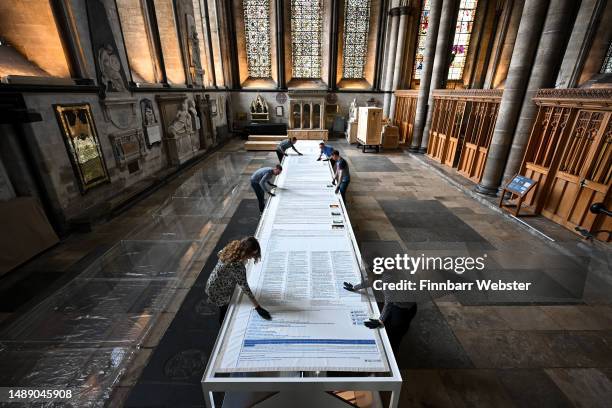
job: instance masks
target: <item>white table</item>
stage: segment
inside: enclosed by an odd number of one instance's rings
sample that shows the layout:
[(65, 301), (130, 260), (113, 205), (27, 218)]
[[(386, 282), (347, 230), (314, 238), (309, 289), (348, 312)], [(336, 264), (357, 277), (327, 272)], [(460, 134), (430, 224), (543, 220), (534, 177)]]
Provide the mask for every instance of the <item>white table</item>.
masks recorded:
[(335, 194), (331, 183), (331, 169), (328, 162), (315, 161), (319, 154), (319, 141), (298, 141), (296, 147), (304, 156), (291, 155), (283, 160), (284, 171), (277, 179), (276, 197), (268, 201), (256, 233), (262, 249), (261, 263), (247, 265), (249, 284), (259, 301), (272, 315), (272, 321), (265, 321), (258, 316), (248, 298), (236, 289), (201, 382), (207, 407), (215, 407), (211, 392), (226, 392), (223, 407), (299, 407), (303, 406), (348, 407), (346, 403), (327, 391), (369, 391), (374, 406), (380, 406), (379, 391), (391, 391), (390, 407), (397, 407), (402, 380), (385, 331), (366, 329), (362, 321), (379, 313), (371, 290), (365, 294), (355, 294), (342, 289), (342, 281), (359, 282), (365, 274), (359, 250), (341, 196)]

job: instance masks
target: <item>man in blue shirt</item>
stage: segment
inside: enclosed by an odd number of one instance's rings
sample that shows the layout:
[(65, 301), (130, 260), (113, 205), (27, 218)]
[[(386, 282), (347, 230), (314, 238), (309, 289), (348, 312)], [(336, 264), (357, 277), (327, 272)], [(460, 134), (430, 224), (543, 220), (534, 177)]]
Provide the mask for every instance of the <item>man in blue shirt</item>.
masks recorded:
[(279, 175), (282, 171), (282, 167), (277, 164), (274, 168), (270, 167), (263, 167), (253, 173), (250, 179), (252, 188), (254, 190), (258, 200), (260, 213), (263, 212), (265, 205), (265, 191), (272, 197), (276, 195), (270, 191), (277, 186), (271, 182), (272, 177)]
[(332, 169), (335, 169), (335, 160), (332, 159), (332, 155), (334, 150), (332, 146), (327, 145), (323, 142), (322, 141), (319, 145), (321, 151), (317, 161), (321, 161), (324, 154), (327, 158), (323, 160), (326, 161), (330, 161), (330, 162)]
[(350, 175), (348, 163), (340, 155), (339, 150), (334, 150), (332, 154), (332, 159), (336, 162), (334, 170), (334, 178), (331, 183), (337, 186), (335, 191), (336, 195), (339, 191), (342, 196), (343, 200), (346, 205), (346, 200), (345, 196), (347, 188), (350, 183)]
[(289, 155), (285, 152), (290, 148), (292, 148), (297, 154), (301, 156), (302, 155), (295, 147), (295, 143), (297, 142), (297, 138), (296, 137), (292, 137), (292, 138), (284, 140), (279, 143), (276, 148), (276, 152), (279, 162), (280, 163), (281, 163), (284, 156), (288, 156)]

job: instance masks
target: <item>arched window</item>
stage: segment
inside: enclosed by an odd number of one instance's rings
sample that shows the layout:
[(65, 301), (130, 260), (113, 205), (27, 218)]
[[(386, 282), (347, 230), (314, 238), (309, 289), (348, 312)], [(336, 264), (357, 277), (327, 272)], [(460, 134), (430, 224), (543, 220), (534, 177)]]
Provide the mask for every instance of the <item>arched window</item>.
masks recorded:
[(414, 69), (413, 76), (414, 79), (420, 80), (423, 67), (423, 61), (425, 49), (425, 41), (429, 22), (430, 4), (430, 0), (424, 0), (421, 15), (417, 40), (417, 44), (416, 48)]
[(600, 71), (601, 74), (612, 74), (612, 42), (610, 42), (607, 53), (601, 68)]
[(343, 77), (349, 79), (359, 79), (364, 77), (364, 69), (366, 62), (369, 30), (370, 10), (371, 0), (345, 0), (345, 5), (343, 57)]
[(292, 54), (292, 69), (294, 78), (320, 78), (321, 74), (322, 36), (322, 0), (291, 0), (291, 32)]
[(448, 77), (449, 80), (460, 80), (463, 76), (463, 72), (465, 65), (476, 11), (477, 0), (461, 0), (452, 49), (452, 59), (449, 70)]
[(250, 78), (267, 78), (271, 77), (271, 52), (270, 29), (270, 0), (243, 0), (246, 49), (248, 71)]
[[(460, 80), (463, 74), (476, 12), (477, 0), (461, 0), (460, 3), (453, 45), (451, 51), (452, 55), (447, 80)], [(415, 57), (414, 72), (413, 78), (419, 80), (423, 66), (423, 57), (425, 49), (425, 40), (429, 23), (430, 4), (430, 0), (424, 0), (420, 23)]]

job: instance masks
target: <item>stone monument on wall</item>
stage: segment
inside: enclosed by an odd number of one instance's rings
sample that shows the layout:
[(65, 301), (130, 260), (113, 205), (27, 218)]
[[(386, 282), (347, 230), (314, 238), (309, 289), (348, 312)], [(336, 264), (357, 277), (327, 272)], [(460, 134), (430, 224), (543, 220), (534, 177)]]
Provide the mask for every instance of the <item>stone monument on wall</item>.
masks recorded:
[(137, 119), (137, 99), (130, 94), (129, 89), (128, 77), (121, 59), (121, 54), (117, 45), (116, 37), (111, 25), (108, 13), (115, 11), (106, 8), (106, 3), (100, 0), (87, 0), (86, 5), (90, 31), (91, 44), (94, 58), (97, 79), (100, 86), (100, 101), (105, 121), (110, 123), (116, 128), (123, 130), (133, 130), (139, 127)]
[(199, 130), (201, 126), (199, 117), (194, 102), (184, 94), (170, 94), (156, 97), (159, 105), (163, 128), (163, 140), (169, 164), (173, 166), (177, 166), (184, 163), (194, 157), (201, 148)]

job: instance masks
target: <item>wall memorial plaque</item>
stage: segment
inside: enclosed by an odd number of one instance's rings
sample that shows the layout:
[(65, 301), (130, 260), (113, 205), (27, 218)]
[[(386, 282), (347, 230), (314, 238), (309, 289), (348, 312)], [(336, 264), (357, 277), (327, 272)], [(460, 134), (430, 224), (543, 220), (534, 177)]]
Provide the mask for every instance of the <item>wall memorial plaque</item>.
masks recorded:
[(78, 180), (81, 193), (84, 194), (90, 189), (100, 184), (110, 182), (110, 178), (108, 172), (101, 149), (90, 106), (89, 104), (79, 104), (75, 105), (54, 105), (54, 109), (71, 162), (73, 169)]

